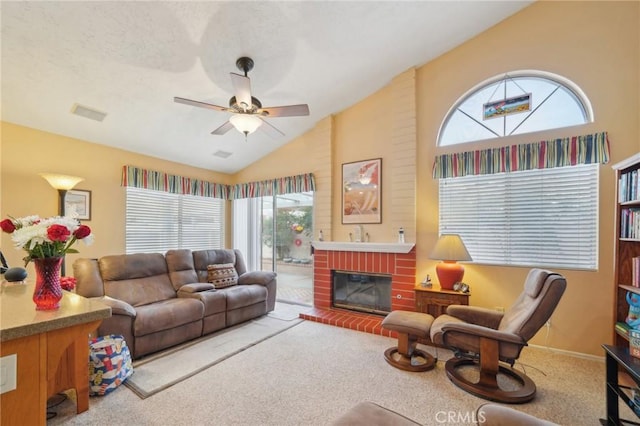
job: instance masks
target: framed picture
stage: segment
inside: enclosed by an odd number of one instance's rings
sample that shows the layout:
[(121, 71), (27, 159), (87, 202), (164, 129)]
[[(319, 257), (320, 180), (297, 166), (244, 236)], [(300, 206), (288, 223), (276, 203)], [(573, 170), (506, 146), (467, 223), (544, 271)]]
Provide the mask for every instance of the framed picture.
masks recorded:
[(77, 214), (77, 218), (81, 220), (91, 220), (91, 191), (85, 190), (67, 190), (65, 197), (65, 215)]
[(382, 158), (374, 159), (342, 164), (342, 224), (369, 224), (382, 222), (381, 211), (381, 188), (382, 176), (381, 172), (382, 162)]

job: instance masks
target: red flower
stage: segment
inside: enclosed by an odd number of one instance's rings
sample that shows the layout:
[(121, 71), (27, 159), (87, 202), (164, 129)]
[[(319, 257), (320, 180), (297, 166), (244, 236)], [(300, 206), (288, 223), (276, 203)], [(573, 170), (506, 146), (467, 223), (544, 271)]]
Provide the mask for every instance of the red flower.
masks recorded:
[(5, 219), (5, 220), (0, 221), (0, 227), (4, 232), (8, 233), (12, 233), (14, 232), (16, 228), (13, 222), (9, 219)]
[(71, 233), (66, 226), (55, 224), (52, 225), (47, 228), (47, 237), (52, 241), (58, 241), (63, 242), (67, 240)]
[(88, 226), (84, 225), (80, 225), (74, 232), (73, 235), (78, 239), (82, 239), (90, 235), (91, 234), (91, 230)]

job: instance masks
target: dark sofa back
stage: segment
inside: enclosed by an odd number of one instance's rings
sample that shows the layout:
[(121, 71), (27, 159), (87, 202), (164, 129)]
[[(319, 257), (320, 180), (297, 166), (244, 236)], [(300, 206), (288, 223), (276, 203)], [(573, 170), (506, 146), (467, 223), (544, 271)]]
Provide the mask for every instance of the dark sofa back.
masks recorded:
[(176, 250), (170, 250), (166, 252), (165, 257), (172, 285), (177, 292), (183, 285), (197, 283), (199, 282), (198, 277), (194, 268), (194, 262), (191, 250), (187, 249), (180, 249)]
[(141, 253), (139, 254), (115, 255), (102, 257), (98, 260), (101, 275), (104, 283), (104, 291), (106, 295), (126, 302), (133, 306), (145, 305), (176, 297), (176, 292), (171, 283), (166, 262), (164, 255), (157, 253)]
[(245, 262), (240, 251), (236, 249), (212, 249), (210, 250), (205, 250), (193, 251), (193, 262), (197, 277), (199, 282), (207, 282), (208, 273), (207, 269), (207, 265), (229, 263), (234, 264), (236, 270), (239, 276), (243, 274), (247, 271)]

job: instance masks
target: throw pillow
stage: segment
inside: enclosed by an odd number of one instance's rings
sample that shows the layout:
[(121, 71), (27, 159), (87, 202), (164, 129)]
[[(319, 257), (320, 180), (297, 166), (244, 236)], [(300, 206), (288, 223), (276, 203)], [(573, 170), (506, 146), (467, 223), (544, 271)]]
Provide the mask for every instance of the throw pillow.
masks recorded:
[(223, 264), (215, 264), (207, 266), (208, 276), (207, 281), (212, 284), (217, 289), (233, 286), (238, 283), (238, 275), (236, 270), (233, 264), (229, 263)]

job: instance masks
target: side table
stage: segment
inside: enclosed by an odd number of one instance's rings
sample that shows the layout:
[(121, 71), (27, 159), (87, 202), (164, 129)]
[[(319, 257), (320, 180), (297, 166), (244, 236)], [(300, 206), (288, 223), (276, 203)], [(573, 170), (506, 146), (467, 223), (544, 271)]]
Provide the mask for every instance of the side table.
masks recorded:
[(427, 287), (415, 286), (415, 293), (416, 311), (429, 314), (435, 318), (444, 313), (449, 305), (457, 304), (458, 305), (468, 305), (470, 293), (462, 293), (457, 291), (440, 289), (439, 287)]

